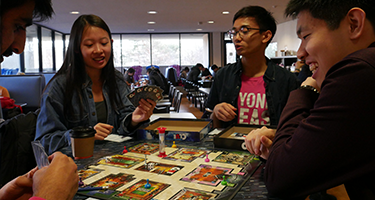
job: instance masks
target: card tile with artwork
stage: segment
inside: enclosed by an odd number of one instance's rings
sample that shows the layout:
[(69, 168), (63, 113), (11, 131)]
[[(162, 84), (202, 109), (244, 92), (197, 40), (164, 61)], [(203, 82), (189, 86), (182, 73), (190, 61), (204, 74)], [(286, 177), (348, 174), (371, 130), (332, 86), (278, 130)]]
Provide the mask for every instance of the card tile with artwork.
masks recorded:
[(189, 188), (183, 188), (183, 189), (179, 191), (176, 195), (169, 199), (170, 200), (189, 200), (193, 199), (204, 200), (214, 200), (217, 195), (217, 194), (212, 193), (205, 191)]
[(109, 156), (105, 157), (98, 162), (98, 164), (109, 165), (124, 168), (130, 168), (139, 163), (145, 161), (143, 160), (145, 159), (136, 157), (124, 155), (112, 155), (114, 156)]
[(235, 164), (242, 166), (246, 165), (247, 164), (253, 159), (254, 155), (244, 151), (235, 151), (231, 152), (225, 151), (214, 159), (213, 161), (218, 162), (228, 163)]
[(100, 173), (100, 172), (105, 170), (97, 169), (90, 168), (86, 169), (83, 169), (78, 171), (78, 174), (81, 179), (82, 180), (83, 180), (95, 175), (96, 174)]
[(131, 152), (143, 154), (150, 155), (158, 151), (159, 151), (159, 144), (145, 143), (141, 143), (129, 148), (130, 153)]
[(78, 193), (85, 195), (102, 198), (109, 198), (113, 195), (117, 193), (116, 189), (130, 182), (135, 179), (135, 176), (133, 175), (123, 173), (119, 173), (117, 174), (110, 174), (92, 183), (85, 186), (84, 188), (101, 187), (106, 187), (106, 189), (100, 190), (85, 191), (81, 191)]
[(171, 153), (166, 157), (163, 159), (167, 159), (169, 160), (187, 162), (191, 162), (197, 158), (203, 158), (206, 154), (210, 152), (210, 151), (198, 149), (185, 148), (181, 148)]
[(156, 162), (151, 161), (146, 163), (148, 164), (146, 165), (142, 165), (135, 169), (136, 170), (144, 171), (153, 173), (166, 175), (170, 176), (176, 173), (181, 170), (184, 166), (168, 164)]
[(201, 164), (195, 169), (190, 173), (180, 180), (184, 181), (191, 182), (208, 185), (215, 186), (219, 184), (223, 179), (223, 176), (229, 176), (231, 171), (233, 170), (233, 169), (208, 165)]
[[(128, 188), (127, 188), (121, 192), (115, 195), (112, 199), (118, 200), (125, 199), (130, 200), (128, 199), (141, 200), (151, 200), (155, 196), (170, 186), (170, 184), (161, 183), (161, 182), (152, 181), (148, 181), (144, 179), (141, 180)], [(147, 182), (151, 185), (149, 186), (151, 187), (147, 188), (145, 186), (147, 183)]]

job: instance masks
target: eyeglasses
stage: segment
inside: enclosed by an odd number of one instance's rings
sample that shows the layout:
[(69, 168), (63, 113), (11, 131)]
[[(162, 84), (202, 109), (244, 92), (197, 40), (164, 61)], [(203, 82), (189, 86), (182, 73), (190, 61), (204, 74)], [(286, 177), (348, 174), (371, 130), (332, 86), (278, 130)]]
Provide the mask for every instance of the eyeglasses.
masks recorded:
[(267, 31), (264, 29), (253, 28), (246, 26), (242, 26), (239, 31), (234, 30), (234, 29), (227, 31), (228, 36), (233, 40), (234, 37), (239, 33), (240, 38), (243, 39), (243, 37), (249, 33), (251, 29), (252, 30)]

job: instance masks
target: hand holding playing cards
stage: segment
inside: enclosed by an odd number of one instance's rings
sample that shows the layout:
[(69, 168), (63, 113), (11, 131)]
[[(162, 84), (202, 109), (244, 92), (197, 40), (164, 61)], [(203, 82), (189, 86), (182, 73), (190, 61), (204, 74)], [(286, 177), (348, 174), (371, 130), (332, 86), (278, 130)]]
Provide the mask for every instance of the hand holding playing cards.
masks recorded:
[(33, 196), (40, 197), (46, 199), (52, 199), (56, 200), (65, 199), (72, 199), (77, 191), (79, 179), (77, 171), (77, 166), (71, 158), (65, 155), (60, 152), (56, 152), (48, 158), (51, 160), (50, 165), (36, 171), (33, 176)]
[(156, 105), (156, 102), (150, 99), (144, 100), (146, 99), (142, 99), (139, 101), (139, 105), (135, 110), (132, 115), (132, 125), (135, 126), (139, 123), (149, 119), (150, 117), (153, 113), (153, 111)]

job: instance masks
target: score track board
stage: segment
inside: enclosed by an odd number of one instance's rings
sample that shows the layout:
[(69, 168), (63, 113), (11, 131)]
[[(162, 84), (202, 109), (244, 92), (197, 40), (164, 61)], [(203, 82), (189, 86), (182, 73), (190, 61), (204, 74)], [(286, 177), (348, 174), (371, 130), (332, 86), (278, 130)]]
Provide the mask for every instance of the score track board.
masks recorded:
[[(112, 199), (116, 200), (125, 199), (165, 200), (188, 199), (194, 196), (200, 199), (232, 199), (235, 195), (255, 171), (261, 162), (254, 156), (247, 152), (233, 151), (222, 151), (194, 148), (176, 148), (166, 147), (167, 158), (162, 158), (158, 157), (158, 151), (148, 155), (132, 152), (132, 146), (127, 153), (123, 154), (114, 155), (102, 158), (98, 163), (94, 163), (85, 170), (80, 170), (79, 174), (86, 187), (96, 187), (107, 186), (110, 188), (103, 190), (81, 191), (78, 194), (101, 199)], [(139, 145), (152, 146), (156, 145), (144, 143)], [(221, 183), (224, 178), (227, 182), (227, 186)], [(144, 187), (147, 182), (152, 186), (148, 188)], [(209, 161), (204, 161), (208, 157)], [(243, 166), (242, 163), (248, 163)]]

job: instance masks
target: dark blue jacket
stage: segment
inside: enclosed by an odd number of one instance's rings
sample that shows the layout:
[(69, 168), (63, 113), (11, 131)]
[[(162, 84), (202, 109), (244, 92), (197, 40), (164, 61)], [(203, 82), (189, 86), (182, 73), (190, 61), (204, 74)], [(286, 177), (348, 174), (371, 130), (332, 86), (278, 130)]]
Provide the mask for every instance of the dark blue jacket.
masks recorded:
[[(295, 75), (285, 69), (278, 66), (266, 57), (268, 67), (263, 78), (266, 85), (266, 97), (270, 119), (270, 125), (277, 125), (282, 111), (287, 101), (291, 91), (299, 87), (298, 81)], [(221, 69), (216, 73), (214, 82), (211, 89), (206, 106), (213, 110), (216, 105), (220, 103), (225, 102), (230, 104), (237, 108), (237, 101), (241, 86), (242, 63), (238, 59), (237, 62), (226, 66)], [(222, 124), (226, 127), (234, 123), (237, 123), (238, 119), (236, 118), (230, 122)]]

